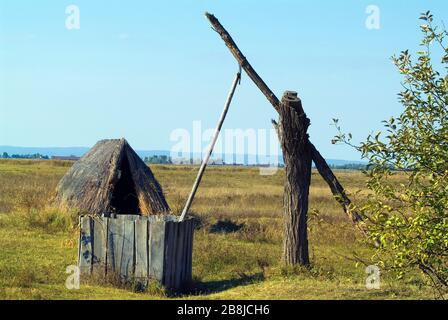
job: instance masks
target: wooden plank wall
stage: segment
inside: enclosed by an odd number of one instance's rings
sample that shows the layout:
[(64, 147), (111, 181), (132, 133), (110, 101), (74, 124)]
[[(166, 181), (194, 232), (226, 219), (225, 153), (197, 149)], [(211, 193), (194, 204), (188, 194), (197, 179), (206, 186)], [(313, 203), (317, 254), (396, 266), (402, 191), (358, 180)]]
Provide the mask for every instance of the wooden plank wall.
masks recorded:
[(108, 235), (108, 229), (107, 225), (110, 220), (106, 218), (104, 219), (92, 219), (93, 227), (92, 233), (93, 235), (92, 273), (99, 275), (105, 274), (106, 270), (107, 243)]
[(121, 268), (121, 260), (123, 244), (123, 239), (124, 229), (123, 220), (119, 219), (109, 219), (107, 234), (108, 234), (107, 251), (107, 269), (106, 273), (110, 275), (116, 275), (120, 272)]
[(124, 281), (135, 280), (145, 286), (152, 280), (156, 280), (166, 287), (172, 289), (180, 289), (189, 284), (192, 278), (192, 255), (194, 224), (192, 220), (187, 219), (178, 224), (176, 217), (165, 216), (159, 217), (154, 216), (144, 217), (123, 215), (116, 218), (96, 217), (85, 216), (80, 218), (79, 266), (82, 275), (89, 275), (93, 274), (102, 276), (111, 275), (119, 278)]
[(164, 267), (162, 281), (164, 286), (171, 288), (180, 288), (186, 285), (188, 285), (192, 278), (192, 256), (193, 240), (194, 224), (192, 220), (185, 220), (181, 223), (179, 223), (170, 221), (166, 222), (165, 233)]
[(145, 285), (147, 285), (146, 281), (148, 276), (148, 265), (149, 259), (148, 255), (149, 251), (149, 245), (148, 220), (135, 220), (135, 225), (135, 277), (137, 281), (141, 282)]
[(164, 251), (165, 245), (165, 238), (166, 222), (162, 221), (157, 223), (149, 223), (149, 240), (148, 259), (149, 263), (148, 276), (149, 278), (158, 280), (163, 282), (164, 266), (164, 259), (165, 255)]
[(80, 272), (81, 274), (86, 273), (90, 274), (92, 270), (92, 239), (93, 241), (92, 232), (91, 218), (80, 218), (80, 232), (79, 259), (78, 257)]

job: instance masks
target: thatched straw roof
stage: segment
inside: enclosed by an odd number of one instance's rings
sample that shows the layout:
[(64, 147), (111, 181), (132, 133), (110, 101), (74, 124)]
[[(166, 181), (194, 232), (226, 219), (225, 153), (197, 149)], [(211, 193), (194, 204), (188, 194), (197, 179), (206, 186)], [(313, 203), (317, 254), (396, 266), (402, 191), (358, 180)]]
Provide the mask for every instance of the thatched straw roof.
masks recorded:
[(162, 189), (150, 169), (133, 150), (125, 139), (99, 141), (91, 150), (75, 163), (58, 184), (56, 192), (56, 206), (74, 209), (93, 214), (113, 213), (122, 214), (153, 214), (169, 212), (169, 207), (164, 197)]

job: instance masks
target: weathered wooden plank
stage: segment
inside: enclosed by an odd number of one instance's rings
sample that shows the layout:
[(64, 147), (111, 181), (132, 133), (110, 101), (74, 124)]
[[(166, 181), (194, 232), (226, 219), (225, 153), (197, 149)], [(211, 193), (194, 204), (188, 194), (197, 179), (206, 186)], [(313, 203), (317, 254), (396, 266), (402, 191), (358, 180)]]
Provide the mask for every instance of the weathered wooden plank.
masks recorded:
[(191, 281), (191, 273), (190, 269), (191, 261), (190, 262), (191, 257), (191, 253), (192, 249), (191, 245), (192, 229), (192, 225), (193, 223), (191, 219), (189, 219), (188, 222), (186, 236), (185, 242), (186, 240), (185, 258), (184, 283), (188, 285)]
[(124, 224), (124, 220), (118, 219), (110, 219), (108, 227), (108, 236), (107, 259), (107, 275), (118, 276), (121, 269), (121, 260), (123, 244)]
[(134, 225), (135, 227), (134, 221), (128, 220), (124, 220), (123, 223), (124, 227), (123, 228), (124, 231), (123, 236), (123, 247), (121, 253), (120, 274), (123, 279), (131, 279), (134, 275), (134, 248), (135, 250), (134, 244), (135, 232)]
[(183, 249), (183, 257), (182, 264), (181, 277), (182, 287), (186, 286), (188, 271), (188, 260), (189, 240), (188, 242), (190, 230), (189, 229), (190, 223), (190, 219), (187, 219), (184, 223), (184, 228)]
[(175, 246), (176, 250), (173, 258), (174, 262), (174, 267), (173, 273), (174, 279), (173, 283), (175, 288), (180, 288), (182, 284), (182, 271), (184, 268), (185, 257), (184, 256), (184, 242), (185, 228), (186, 224), (182, 223), (175, 223), (177, 231), (177, 234), (175, 240)]
[(142, 281), (148, 278), (148, 239), (149, 241), (148, 234), (149, 230), (148, 229), (148, 222), (145, 218), (145, 220), (136, 220), (135, 223), (135, 278), (140, 281)]
[(174, 229), (173, 237), (172, 241), (173, 241), (172, 251), (171, 262), (172, 260), (171, 277), (171, 288), (176, 288), (176, 276), (177, 262), (176, 258), (179, 245), (178, 240), (179, 228), (179, 224), (175, 222), (173, 222), (173, 231)]
[(162, 284), (167, 287), (170, 283), (171, 261), (170, 256), (171, 258), (171, 249), (172, 245), (171, 241), (172, 233), (172, 223), (168, 221), (165, 224), (165, 234), (164, 236), (165, 240), (165, 244), (163, 250), (164, 250), (163, 269), (163, 275)]
[(90, 275), (92, 270), (92, 242), (93, 238), (92, 233), (92, 227), (91, 218), (87, 216), (83, 216), (85, 217), (81, 217), (80, 224), (80, 239), (79, 262), (80, 274), (86, 274)]
[(150, 278), (155, 279), (160, 282), (163, 282), (164, 273), (165, 237), (166, 222), (162, 221), (152, 222), (149, 225), (149, 236), (148, 243), (149, 251), (148, 249), (149, 256), (148, 258), (149, 262), (148, 273)]
[(186, 269), (187, 263), (187, 259), (188, 241), (187, 243), (188, 238), (188, 234), (189, 232), (188, 227), (189, 223), (189, 219), (183, 222), (187, 222), (186, 223), (182, 223), (183, 234), (182, 239), (182, 256), (181, 261), (179, 266), (180, 272), (180, 279), (181, 287), (184, 287), (185, 283)]
[(164, 279), (163, 284), (168, 288), (173, 288), (174, 284), (175, 257), (176, 248), (176, 244), (177, 226), (175, 222), (166, 222), (165, 249), (165, 254)]
[(185, 278), (188, 282), (192, 280), (192, 257), (193, 247), (194, 227), (194, 221), (190, 219), (189, 221), (188, 219), (188, 235), (187, 239), (186, 262), (186, 273)]
[(185, 221), (184, 222), (182, 226), (183, 230), (182, 245), (183, 249), (182, 250), (182, 256), (181, 265), (179, 266), (181, 270), (180, 272), (181, 280), (181, 287), (184, 287), (185, 283), (187, 268), (187, 260), (188, 240), (188, 235), (189, 231), (188, 229), (189, 223), (189, 219)]
[(131, 221), (135, 221), (139, 219), (140, 219), (141, 216), (139, 215), (131, 215), (119, 214), (115, 217), (117, 217), (117, 219), (127, 220)]
[(191, 281), (192, 279), (193, 260), (194, 242), (194, 234), (196, 225), (194, 220), (190, 220), (190, 227), (189, 242), (189, 246), (190, 248), (188, 254), (188, 259), (189, 263), (188, 268), (188, 280)]
[(93, 245), (92, 268), (92, 273), (103, 276), (106, 274), (106, 266), (107, 244), (107, 230), (108, 218), (96, 217), (92, 219), (93, 227)]

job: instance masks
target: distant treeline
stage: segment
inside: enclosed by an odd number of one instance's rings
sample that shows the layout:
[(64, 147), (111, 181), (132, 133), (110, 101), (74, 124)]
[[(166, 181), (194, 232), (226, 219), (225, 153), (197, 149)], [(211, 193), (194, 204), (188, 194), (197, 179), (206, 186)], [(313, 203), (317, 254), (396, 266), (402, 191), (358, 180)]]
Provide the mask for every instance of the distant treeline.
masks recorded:
[[(173, 160), (170, 156), (164, 155), (155, 155), (153, 156), (148, 156), (143, 158), (144, 162), (148, 164), (163, 164), (167, 165), (172, 164), (200, 164), (202, 159), (179, 159)], [(7, 159), (35, 159), (48, 160), (51, 158), (47, 155), (43, 155), (39, 153), (31, 154), (13, 154), (9, 155), (7, 152), (3, 152), (0, 156), (0, 158)], [(358, 163), (350, 163), (338, 165), (332, 164), (328, 166), (332, 169), (349, 170), (362, 170), (366, 169), (366, 165)], [(220, 159), (216, 160), (210, 160), (210, 165), (225, 165), (227, 164)], [(247, 166), (262, 166), (262, 164), (253, 164)], [(277, 164), (280, 168), (284, 167), (283, 163)], [(244, 164), (233, 164), (235, 165), (244, 166)], [(232, 165), (231, 163), (226, 165)]]
[(43, 159), (48, 160), (49, 158), (49, 156), (40, 154), (41, 153), (31, 154), (14, 154), (10, 155), (6, 152), (4, 152), (1, 154), (1, 158), (8, 159)]
[(367, 166), (365, 165), (367, 164), (362, 164), (348, 163), (350, 164), (336, 165), (330, 165), (328, 166), (332, 169), (349, 170), (365, 170)]
[(164, 155), (155, 155), (153, 156), (145, 157), (144, 160), (145, 163), (150, 164), (171, 164), (173, 163), (171, 157)]

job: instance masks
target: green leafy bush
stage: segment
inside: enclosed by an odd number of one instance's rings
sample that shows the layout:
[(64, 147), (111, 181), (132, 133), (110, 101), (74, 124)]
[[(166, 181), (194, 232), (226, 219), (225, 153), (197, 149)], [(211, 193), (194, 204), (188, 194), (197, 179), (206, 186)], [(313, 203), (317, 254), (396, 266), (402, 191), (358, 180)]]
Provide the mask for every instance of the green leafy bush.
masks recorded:
[[(443, 292), (448, 288), (448, 77), (448, 34), (446, 30), (434, 25), (433, 16), (429, 11), (420, 16), (424, 23), (420, 28), (423, 34), (420, 50), (415, 59), (408, 51), (404, 51), (398, 56), (391, 58), (403, 77), (403, 89), (398, 95), (404, 109), (401, 115), (384, 122), (387, 134), (384, 138), (381, 132), (375, 135), (371, 135), (359, 145), (351, 144), (352, 134), (344, 134), (335, 119), (336, 128), (339, 132), (332, 143), (344, 142), (358, 149), (369, 163), (366, 173), (368, 180), (368, 187), (371, 193), (365, 202), (357, 204), (357, 209), (364, 214), (370, 238), (378, 243), (376, 258), (380, 264), (396, 270), (401, 278), (408, 270), (418, 268), (431, 279), (431, 283)], [(395, 175), (406, 175), (406, 183), (399, 183)]]

